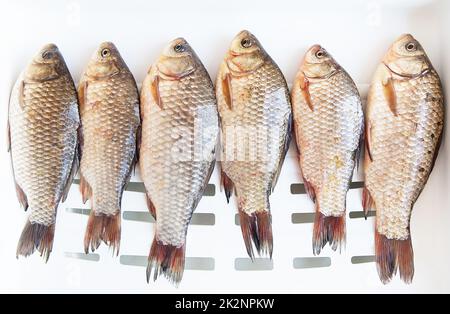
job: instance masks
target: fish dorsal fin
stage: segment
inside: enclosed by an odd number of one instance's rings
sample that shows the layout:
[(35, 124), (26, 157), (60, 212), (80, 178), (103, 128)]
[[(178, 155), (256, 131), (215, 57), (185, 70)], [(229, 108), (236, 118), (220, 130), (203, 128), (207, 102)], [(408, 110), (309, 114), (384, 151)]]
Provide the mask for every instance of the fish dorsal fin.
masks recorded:
[(155, 102), (162, 111), (163, 108), (163, 104), (160, 93), (159, 87), (160, 81), (160, 77), (159, 75), (155, 75), (151, 83), (151, 85), (150, 87), (152, 96)]
[(233, 98), (232, 97), (231, 74), (228, 72), (224, 74), (221, 81), (222, 87), (222, 91), (225, 101), (226, 104), (229, 110), (232, 110), (233, 106), (232, 101)]
[(391, 74), (390, 74), (387, 69), (384, 74), (384, 76), (382, 80), (383, 93), (384, 95), (390, 110), (394, 115), (395, 116), (397, 116), (397, 102), (395, 89), (394, 84), (394, 80)]
[(314, 111), (314, 108), (312, 102), (310, 93), (309, 88), (310, 83), (307, 77), (302, 73), (300, 73), (299, 76), (299, 86), (306, 102), (311, 111)]

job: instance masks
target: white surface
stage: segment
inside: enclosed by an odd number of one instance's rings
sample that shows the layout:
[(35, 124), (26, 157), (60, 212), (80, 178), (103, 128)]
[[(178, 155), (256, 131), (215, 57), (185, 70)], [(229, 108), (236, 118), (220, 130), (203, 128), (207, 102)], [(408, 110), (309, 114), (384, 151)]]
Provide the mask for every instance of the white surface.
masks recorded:
[[(283, 71), (288, 82), (292, 81), (303, 53), (311, 44), (320, 43), (329, 50), (360, 86), (367, 86), (380, 59), (392, 41), (403, 32), (412, 33), (424, 46), (449, 91), (450, 87), (449, 39), (450, 3), (444, 0), (386, 1), (244, 1), (240, 0), (214, 1), (39, 1), (2, 1), (0, 8), (1, 49), (0, 54), (0, 130), (5, 130), (9, 90), (19, 72), (44, 43), (53, 42), (59, 46), (76, 82), (89, 56), (99, 43), (107, 40), (115, 42), (137, 80), (141, 82), (149, 66), (169, 40), (179, 36), (185, 37), (195, 49), (213, 78), (233, 36), (245, 27), (254, 33)], [(162, 279), (148, 285), (145, 280), (145, 268), (122, 265), (103, 245), (98, 251), (101, 259), (97, 263), (64, 257), (64, 252), (81, 252), (87, 217), (66, 212), (65, 207), (80, 207), (81, 201), (77, 186), (73, 185), (67, 202), (59, 207), (54, 250), (47, 265), (37, 256), (15, 260), (15, 248), (26, 218), (16, 199), (4, 137), (0, 136), (0, 159), (2, 213), (0, 223), (0, 291), (9, 292), (317, 292), (450, 292), (450, 219), (448, 166), (450, 161), (447, 127), (436, 166), (424, 191), (416, 204), (412, 220), (412, 231), (416, 272), (413, 284), (406, 286), (397, 278), (387, 286), (380, 284), (374, 263), (355, 265), (349, 261), (353, 255), (373, 255), (373, 219), (347, 219), (347, 247), (341, 255), (325, 248), (321, 256), (331, 256), (331, 267), (312, 269), (293, 269), (293, 258), (312, 256), (311, 243), (312, 224), (291, 224), (291, 213), (313, 211), (313, 205), (305, 195), (290, 194), (290, 184), (299, 182), (299, 169), (292, 156), (286, 160), (277, 188), (271, 198), (274, 236), (274, 268), (270, 271), (235, 271), (234, 258), (246, 257), (240, 229), (234, 225), (235, 204), (226, 205), (224, 194), (219, 192), (217, 169), (211, 180), (216, 186), (216, 196), (203, 198), (196, 212), (215, 213), (215, 226), (191, 226), (188, 233), (187, 256), (214, 257), (216, 266), (213, 271), (185, 271), (184, 278), (178, 290)], [(153, 235), (153, 224), (123, 220), (121, 254), (147, 255)], [(147, 210), (141, 193), (125, 192), (122, 210)], [(351, 190), (348, 196), (348, 211), (360, 211), (360, 190)]]

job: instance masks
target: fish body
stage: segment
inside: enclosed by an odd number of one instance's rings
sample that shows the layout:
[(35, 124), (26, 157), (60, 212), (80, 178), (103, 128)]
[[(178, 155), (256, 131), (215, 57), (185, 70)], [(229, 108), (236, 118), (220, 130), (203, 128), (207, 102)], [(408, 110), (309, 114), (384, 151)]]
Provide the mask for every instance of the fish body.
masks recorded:
[(315, 45), (308, 50), (292, 88), (292, 100), (294, 123), (294, 128), (299, 155), (299, 161), (304, 182), (307, 192), (316, 203), (316, 215), (313, 234), (313, 254), (319, 254), (324, 245), (328, 242), (335, 250), (345, 242), (345, 224), (346, 198), (355, 165), (359, 156), (358, 152), (363, 135), (364, 120), (360, 96), (355, 84), (348, 74), (333, 58), (328, 52), (319, 45)]
[(410, 284), (414, 273), (413, 252), (410, 231), (410, 220), (413, 206), (423, 189), (432, 170), (438, 152), (444, 121), (444, 97), (439, 77), (420, 43), (407, 33), (396, 40), (387, 53), (376, 71), (369, 91), (366, 118), (365, 186), (363, 204), (366, 211), (372, 208), (376, 209), (375, 248), (377, 268), (382, 283), (388, 283), (398, 270), (403, 281)]
[(154, 281), (161, 273), (170, 281), (177, 284), (181, 281), (184, 269), (186, 237), (189, 223), (207, 185), (215, 164), (215, 150), (219, 132), (217, 106), (212, 82), (206, 70), (194, 51), (184, 38), (177, 38), (167, 45), (158, 59), (151, 67), (143, 83), (141, 93), (142, 137), (140, 147), (140, 173), (147, 192), (149, 209), (156, 220), (156, 231), (149, 255), (147, 271), (147, 282), (154, 271)]
[(241, 31), (232, 41), (231, 46), (220, 67), (216, 83), (216, 90), (222, 133), (221, 143), (222, 147), (222, 183), (228, 200), (234, 188), (238, 199), (238, 207), (241, 228), (247, 252), (251, 258), (254, 258), (253, 246), (259, 254), (272, 255), (273, 241), (269, 197), (276, 183), (290, 141), (291, 117), (291, 107), (287, 85), (283, 75), (278, 67), (261, 45), (254, 35), (247, 31)]
[(77, 169), (78, 161), (77, 145), (78, 141), (77, 131), (80, 125), (76, 90), (73, 81), (62, 56), (57, 47), (51, 43), (42, 48), (19, 77), (12, 91), (9, 106), (8, 137), (13, 171), (16, 187), (17, 195), (22, 206), (30, 212), (26, 225), (22, 233), (17, 250), (17, 255), (29, 256), (37, 249), (44, 258), (48, 260), (53, 244), (57, 208), (60, 201), (64, 201)]
[(124, 188), (129, 181), (132, 170), (136, 161), (136, 147), (138, 131), (140, 123), (139, 106), (139, 95), (134, 78), (116, 48), (112, 43), (105, 42), (100, 45), (91, 58), (81, 78), (78, 89), (82, 127), (80, 178), (80, 189), (85, 203), (88, 198), (91, 204), (91, 211), (85, 236), (84, 243), (86, 253), (97, 249), (102, 240), (118, 254), (120, 242), (120, 222), (121, 200)]

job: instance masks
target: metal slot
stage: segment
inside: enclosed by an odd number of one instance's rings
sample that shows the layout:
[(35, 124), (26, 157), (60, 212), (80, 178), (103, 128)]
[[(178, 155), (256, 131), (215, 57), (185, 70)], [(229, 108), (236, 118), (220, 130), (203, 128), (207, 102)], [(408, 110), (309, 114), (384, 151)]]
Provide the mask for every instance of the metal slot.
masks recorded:
[(319, 268), (328, 267), (332, 266), (331, 265), (331, 258), (329, 257), (298, 257), (293, 259), (293, 268), (296, 269)]
[[(290, 188), (291, 194), (305, 194), (306, 192), (304, 185), (305, 184), (299, 183), (294, 183), (296, 184), (291, 184)], [(350, 185), (350, 189), (354, 189), (363, 188), (364, 186), (364, 182), (351, 182)]]
[(353, 256), (351, 259), (351, 263), (354, 264), (371, 263), (375, 262), (375, 256), (373, 255), (368, 255), (366, 256)]
[(293, 224), (312, 223), (314, 222), (315, 217), (315, 213), (293, 213), (291, 216), (291, 220)]
[(89, 261), (98, 262), (100, 259), (100, 255), (95, 253), (85, 254), (87, 253), (73, 252), (65, 252), (64, 255), (67, 258), (71, 258)]
[[(365, 218), (364, 212), (362, 211), (353, 211), (349, 213), (349, 217), (352, 219), (359, 218)], [(367, 217), (374, 217), (376, 216), (376, 212), (374, 211), (370, 211), (367, 213)]]
[(273, 260), (272, 260), (268, 258), (255, 258), (253, 261), (249, 258), (236, 258), (234, 268), (235, 266), (235, 270), (240, 271), (262, 271), (273, 270)]

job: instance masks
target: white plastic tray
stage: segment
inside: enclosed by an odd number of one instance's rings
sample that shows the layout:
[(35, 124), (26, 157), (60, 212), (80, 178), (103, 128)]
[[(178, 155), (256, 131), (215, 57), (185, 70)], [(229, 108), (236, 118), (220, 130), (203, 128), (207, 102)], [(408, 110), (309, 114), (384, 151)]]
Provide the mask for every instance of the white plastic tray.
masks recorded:
[[(411, 226), (415, 258), (416, 273), (412, 285), (405, 285), (398, 279), (385, 286), (380, 283), (371, 257), (374, 252), (373, 237), (374, 219), (352, 218), (361, 216), (361, 188), (351, 189), (348, 194), (347, 248), (341, 255), (326, 248), (319, 257), (313, 257), (311, 246), (312, 223), (295, 223), (310, 218), (314, 207), (305, 194), (294, 194), (301, 179), (292, 146), (271, 200), (273, 217), (274, 251), (273, 262), (263, 259), (252, 265), (247, 258), (240, 229), (235, 223), (235, 198), (228, 206), (220, 190), (217, 167), (210, 182), (216, 194), (203, 198), (197, 209), (193, 224), (189, 229), (187, 243), (187, 268), (178, 290), (163, 279), (146, 284), (144, 267), (134, 265), (145, 264), (153, 233), (153, 224), (139, 220), (148, 218), (144, 196), (141, 192), (128, 191), (124, 193), (121, 252), (116, 259), (103, 244), (95, 254), (84, 256), (82, 243), (88, 217), (77, 210), (83, 207), (77, 185), (73, 185), (67, 201), (59, 208), (54, 249), (47, 265), (37, 256), (15, 260), (15, 248), (26, 218), (16, 199), (4, 136), (0, 136), (0, 146), (5, 148), (0, 155), (1, 188), (0, 251), (0, 291), (11, 292), (292, 292), (450, 292), (450, 248), (449, 163), (448, 128), (435, 168), (425, 189), (415, 206)], [(179, 36), (185, 37), (195, 49), (214, 79), (221, 61), (231, 40), (240, 29), (247, 28), (254, 33), (283, 71), (288, 82), (292, 82), (303, 54), (310, 45), (320, 42), (347, 69), (357, 83), (364, 98), (374, 70), (391, 42), (402, 33), (410, 32), (423, 44), (446, 86), (450, 91), (450, 35), (450, 2), (445, 0), (383, 1), (245, 1), (239, 0), (217, 1), (100, 1), (30, 1), (3, 1), (0, 7), (1, 43), (0, 129), (5, 129), (9, 91), (18, 74), (42, 44), (53, 41), (59, 46), (76, 82), (92, 52), (101, 41), (114, 41), (137, 79), (141, 82), (148, 68), (168, 41)], [(140, 190), (142, 185), (132, 183), (129, 189)], [(360, 182), (361, 175), (356, 173), (354, 181)], [(137, 175), (132, 181), (140, 181)]]

